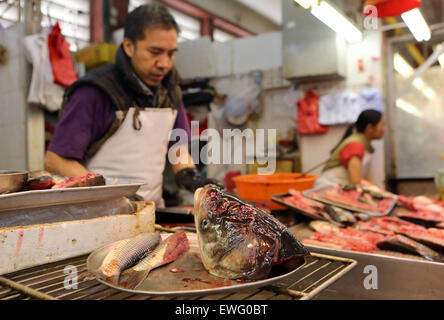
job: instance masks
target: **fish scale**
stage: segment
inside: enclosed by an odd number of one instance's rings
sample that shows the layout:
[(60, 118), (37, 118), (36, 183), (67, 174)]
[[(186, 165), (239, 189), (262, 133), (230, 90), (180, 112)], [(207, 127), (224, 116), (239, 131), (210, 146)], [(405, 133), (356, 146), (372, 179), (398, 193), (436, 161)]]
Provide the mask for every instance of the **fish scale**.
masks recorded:
[(116, 285), (121, 271), (130, 266), (143, 257), (157, 246), (161, 239), (159, 233), (144, 233), (132, 238), (119, 241), (109, 252), (103, 261), (100, 269), (105, 279), (110, 281)]
[(133, 289), (141, 284), (152, 270), (176, 259), (180, 255), (189, 249), (189, 241), (184, 231), (182, 230), (172, 235), (163, 241), (151, 252), (144, 258), (134, 266), (122, 272), (120, 279), (120, 285), (127, 288)]
[(290, 260), (302, 260), (309, 255), (308, 251), (285, 226), (274, 217), (266, 212), (214, 185), (208, 185), (195, 191), (194, 199), (194, 213), (196, 229), (199, 241), (199, 247), (203, 264), (212, 275), (225, 278), (233, 279), (254, 280), (266, 278), (270, 273), (272, 265), (283, 263)]

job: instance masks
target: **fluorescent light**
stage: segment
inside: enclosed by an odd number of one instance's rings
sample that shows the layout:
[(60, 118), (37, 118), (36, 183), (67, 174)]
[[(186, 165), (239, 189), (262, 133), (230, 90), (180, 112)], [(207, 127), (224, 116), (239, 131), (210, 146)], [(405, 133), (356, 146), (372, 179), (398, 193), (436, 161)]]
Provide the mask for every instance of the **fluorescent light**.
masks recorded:
[[(444, 53), (442, 54), (438, 57), (438, 60), (442, 68), (444, 68)], [(436, 48), (434, 50), (436, 51), (441, 50), (442, 46), (442, 44), (440, 44), (434, 47)]]
[(417, 108), (412, 105), (401, 99), (397, 99), (396, 104), (397, 107), (404, 111), (413, 115), (417, 117), (422, 117), (422, 114)]
[(444, 69), (444, 53), (442, 54), (438, 57), (438, 60), (442, 68), (443, 67)]
[(308, 9), (312, 6), (315, 6), (317, 4), (317, 0), (293, 0), (301, 6), (306, 9)]
[[(394, 67), (397, 72), (401, 74), (404, 78), (408, 77), (412, 75), (414, 70), (402, 56), (397, 52), (394, 56)], [(427, 86), (422, 78), (416, 78), (412, 84), (418, 91), (422, 92), (427, 99), (432, 100), (436, 99), (437, 96), (434, 90)]]
[(413, 86), (424, 94), (424, 96), (430, 100), (432, 100), (436, 99), (437, 96), (435, 91), (429, 87), (426, 86), (422, 78), (416, 78), (413, 82)]
[(319, 5), (314, 5), (311, 10), (311, 13), (317, 18), (329, 27), (348, 41), (348, 42), (353, 43), (359, 42), (363, 39), (362, 33), (353, 23), (330, 4), (326, 1), (322, 1)]
[(404, 76), (409, 76), (412, 72), (413, 74), (413, 69), (403, 57), (398, 53), (397, 52), (394, 56), (394, 67), (397, 72)]
[(409, 11), (402, 14), (401, 16), (404, 21), (405, 22), (415, 38), (418, 42), (422, 41), (426, 41), (430, 40), (431, 36), (431, 31), (420, 11), (417, 7), (414, 9)]
[(423, 89), (422, 92), (429, 100), (433, 100), (436, 99), (437, 95), (436, 95), (435, 91), (428, 87), (427, 87)]
[(421, 78), (417, 78), (413, 81), (413, 85), (416, 89), (421, 90), (424, 88), (424, 82)]

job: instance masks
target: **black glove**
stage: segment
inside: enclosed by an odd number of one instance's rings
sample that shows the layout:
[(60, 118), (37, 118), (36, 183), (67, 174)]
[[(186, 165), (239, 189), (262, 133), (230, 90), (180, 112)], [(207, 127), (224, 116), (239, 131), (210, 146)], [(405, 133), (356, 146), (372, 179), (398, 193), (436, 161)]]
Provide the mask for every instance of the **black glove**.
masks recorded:
[(210, 184), (214, 184), (219, 186), (223, 188), (221, 182), (215, 179), (203, 178), (199, 173), (196, 168), (189, 167), (182, 169), (176, 173), (175, 178), (176, 183), (178, 187), (182, 187), (191, 192), (193, 192), (200, 187)]

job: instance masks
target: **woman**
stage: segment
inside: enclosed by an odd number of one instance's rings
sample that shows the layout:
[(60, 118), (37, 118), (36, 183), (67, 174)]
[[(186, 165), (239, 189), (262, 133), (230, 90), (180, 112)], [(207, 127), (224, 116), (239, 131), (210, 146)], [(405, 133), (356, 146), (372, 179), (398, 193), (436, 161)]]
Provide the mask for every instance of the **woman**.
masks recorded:
[[(321, 175), (317, 181), (316, 185), (331, 184), (350, 184), (355, 185), (360, 184), (362, 178), (371, 181), (369, 169), (371, 155), (374, 151), (371, 145), (371, 140), (381, 139), (386, 131), (385, 120), (381, 112), (370, 109), (362, 112), (359, 116), (355, 124), (351, 125), (347, 130), (344, 136), (331, 152), (331, 156), (324, 167)], [(357, 132), (353, 133), (355, 127)]]

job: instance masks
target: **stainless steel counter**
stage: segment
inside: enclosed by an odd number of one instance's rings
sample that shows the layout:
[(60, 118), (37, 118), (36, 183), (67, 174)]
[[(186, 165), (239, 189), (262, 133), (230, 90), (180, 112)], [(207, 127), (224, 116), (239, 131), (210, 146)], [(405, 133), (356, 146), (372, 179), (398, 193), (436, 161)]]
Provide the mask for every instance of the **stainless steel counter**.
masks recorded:
[[(346, 251), (323, 248), (312, 246), (307, 246), (310, 251), (318, 253), (354, 259), (358, 262), (355, 268), (334, 283), (315, 297), (316, 300), (331, 299), (444, 299), (444, 264), (439, 263), (374, 254), (369, 254), (350, 251)], [(364, 280), (372, 274), (368, 273), (364, 273), (365, 266), (374, 266), (375, 270), (377, 289), (365, 289)]]

